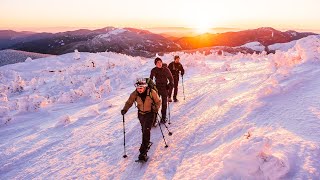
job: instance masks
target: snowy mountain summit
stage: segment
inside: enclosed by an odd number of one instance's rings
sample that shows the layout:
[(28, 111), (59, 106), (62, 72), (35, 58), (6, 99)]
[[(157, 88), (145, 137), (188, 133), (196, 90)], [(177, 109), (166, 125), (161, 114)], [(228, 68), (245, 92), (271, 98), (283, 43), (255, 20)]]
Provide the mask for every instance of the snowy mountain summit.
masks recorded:
[(123, 158), (124, 152), (124, 133), (123, 120), (120, 112), (131, 92), (135, 90), (134, 83), (136, 78), (149, 76), (154, 64), (154, 59), (129, 56), (110, 52), (96, 53), (84, 53), (78, 52), (48, 57), (0, 67), (0, 179), (160, 179), (302, 179), (320, 179), (320, 103), (319, 99), (320, 85), (320, 36), (309, 36), (295, 42), (290, 48), (281, 48), (279, 43), (275, 54), (226, 54), (220, 55), (213, 53), (205, 55), (198, 52), (191, 54), (181, 52), (166, 54), (160, 58), (166, 63), (170, 63), (175, 55), (179, 55), (186, 71), (183, 83), (179, 82), (178, 103), (170, 103), (171, 124), (166, 125), (174, 135), (169, 136), (166, 128), (161, 126), (168, 146), (166, 149), (159, 126), (151, 129), (151, 140), (153, 144), (148, 154), (150, 158), (147, 163), (141, 164), (135, 162), (138, 156), (141, 139), (141, 129), (137, 116), (137, 109), (133, 106), (124, 117), (125, 121), (125, 145), (127, 158)]

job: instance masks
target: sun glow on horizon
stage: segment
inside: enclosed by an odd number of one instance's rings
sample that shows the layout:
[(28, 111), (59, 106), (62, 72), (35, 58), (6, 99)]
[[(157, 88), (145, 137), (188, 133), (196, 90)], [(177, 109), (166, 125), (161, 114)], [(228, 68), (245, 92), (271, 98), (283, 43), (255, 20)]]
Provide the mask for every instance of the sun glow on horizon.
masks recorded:
[(199, 24), (199, 25), (195, 27), (195, 32), (201, 34), (210, 32), (210, 30), (212, 27), (208, 24)]
[(198, 14), (191, 16), (187, 17), (186, 20), (187, 24), (190, 24), (190, 27), (192, 27), (196, 33), (201, 34), (210, 32), (210, 29), (216, 26), (214, 24), (212, 21), (212, 18), (207, 18), (211, 16), (206, 15), (208, 14), (202, 13), (198, 13)]

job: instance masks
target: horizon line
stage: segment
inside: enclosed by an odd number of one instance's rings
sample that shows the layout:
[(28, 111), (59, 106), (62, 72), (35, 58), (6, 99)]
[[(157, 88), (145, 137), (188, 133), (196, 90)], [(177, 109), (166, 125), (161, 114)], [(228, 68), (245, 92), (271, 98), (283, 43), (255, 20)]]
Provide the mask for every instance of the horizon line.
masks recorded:
[[(45, 27), (33, 28), (35, 27), (16, 28), (0, 27), (0, 30), (5, 31), (5, 30), (19, 32), (23, 32), (44, 33), (57, 33), (70, 31), (81, 30), (81, 29), (86, 30), (96, 30), (111, 27), (122, 29), (125, 28), (132, 28), (144, 30), (159, 29), (183, 29), (193, 31), (195, 32), (197, 28), (193, 27), (173, 26), (164, 26), (144, 27), (134, 27), (126, 26), (122, 27), (118, 26), (114, 26), (110, 25), (111, 26), (97, 27), (82, 27), (62, 26)], [(313, 29), (305, 28), (307, 29), (301, 28), (275, 28), (271, 26), (263, 26), (259, 27), (251, 28), (229, 27), (212, 27), (207, 29), (210, 30), (219, 30), (223, 29), (228, 30), (238, 30), (240, 31), (245, 30), (249, 30), (263, 28), (272, 28), (277, 30), (284, 31), (292, 30), (302, 32), (309, 32), (320, 33), (320, 29)], [(22, 29), (27, 29), (25, 30), (20, 30)], [(208, 33), (210, 32), (205, 32)]]

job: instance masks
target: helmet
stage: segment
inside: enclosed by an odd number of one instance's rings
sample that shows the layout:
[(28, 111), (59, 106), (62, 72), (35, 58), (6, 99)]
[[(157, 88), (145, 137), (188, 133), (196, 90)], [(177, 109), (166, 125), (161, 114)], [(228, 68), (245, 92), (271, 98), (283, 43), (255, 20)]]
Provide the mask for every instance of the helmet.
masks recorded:
[(139, 78), (136, 80), (135, 87), (139, 88), (137, 87), (147, 87), (148, 85), (145, 78)]

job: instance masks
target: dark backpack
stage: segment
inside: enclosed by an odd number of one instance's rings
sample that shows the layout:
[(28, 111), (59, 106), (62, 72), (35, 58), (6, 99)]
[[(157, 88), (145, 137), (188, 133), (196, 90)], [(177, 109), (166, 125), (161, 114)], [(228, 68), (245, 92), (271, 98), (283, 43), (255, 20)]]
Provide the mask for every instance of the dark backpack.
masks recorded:
[(146, 79), (146, 83), (147, 83), (150, 90), (149, 95), (153, 101), (151, 90), (152, 90), (152, 89), (156, 91), (157, 95), (158, 94), (158, 90), (155, 84), (151, 78), (144, 78)]

